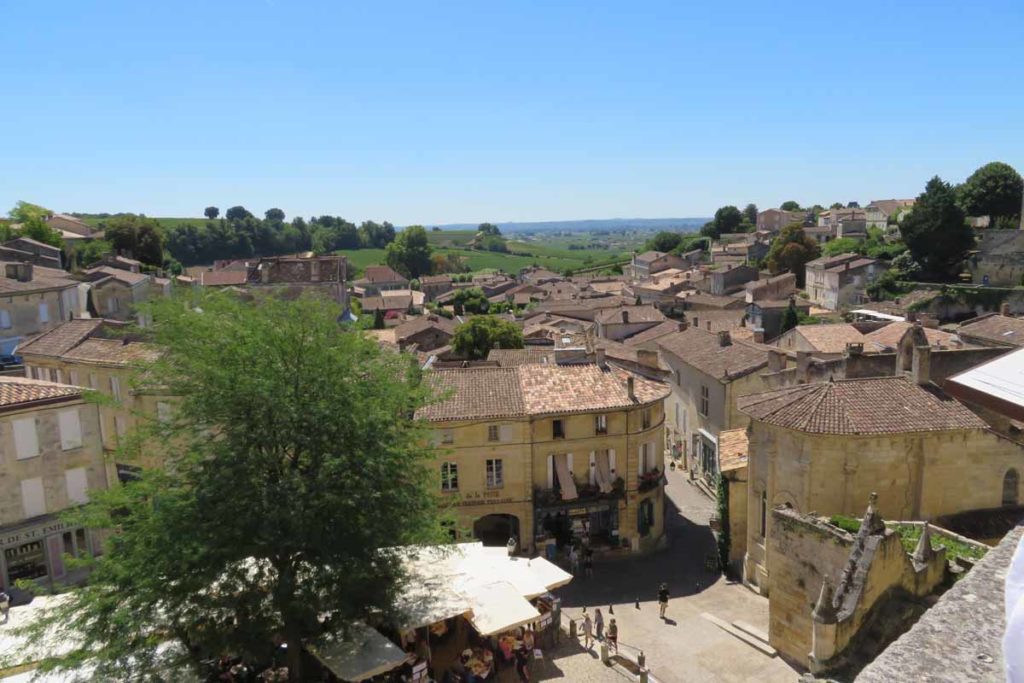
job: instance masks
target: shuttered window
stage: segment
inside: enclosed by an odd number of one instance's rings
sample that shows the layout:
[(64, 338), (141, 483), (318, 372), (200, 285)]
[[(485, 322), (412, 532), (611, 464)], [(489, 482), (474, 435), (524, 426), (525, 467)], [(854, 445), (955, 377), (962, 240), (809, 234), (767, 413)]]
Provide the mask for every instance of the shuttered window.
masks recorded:
[(78, 408), (73, 409), (65, 410), (58, 412), (59, 429), (62, 449), (67, 450), (81, 447), (82, 443), (81, 426)]

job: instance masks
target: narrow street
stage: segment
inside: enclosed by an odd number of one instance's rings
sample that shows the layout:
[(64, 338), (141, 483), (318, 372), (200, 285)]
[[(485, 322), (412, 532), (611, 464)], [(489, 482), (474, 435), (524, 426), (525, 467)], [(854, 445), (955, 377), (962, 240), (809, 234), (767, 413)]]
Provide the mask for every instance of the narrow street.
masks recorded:
[[(768, 628), (768, 601), (705, 567), (705, 555), (715, 552), (715, 540), (708, 525), (715, 503), (686, 481), (684, 472), (668, 471), (666, 530), (669, 547), (652, 555), (595, 563), (593, 578), (576, 577), (572, 583), (557, 592), (563, 600), (563, 620), (580, 618), (584, 606), (592, 615), (597, 607), (603, 611), (606, 625), (613, 616), (619, 627), (620, 651), (633, 660), (642, 649), (653, 676), (663, 683), (758, 681), (768, 683), (793, 683), (800, 675), (779, 658), (770, 658), (724, 631), (700, 615), (705, 612), (729, 622), (744, 621), (766, 632)], [(657, 589), (661, 582), (668, 583), (671, 597), (665, 621), (658, 616)]]

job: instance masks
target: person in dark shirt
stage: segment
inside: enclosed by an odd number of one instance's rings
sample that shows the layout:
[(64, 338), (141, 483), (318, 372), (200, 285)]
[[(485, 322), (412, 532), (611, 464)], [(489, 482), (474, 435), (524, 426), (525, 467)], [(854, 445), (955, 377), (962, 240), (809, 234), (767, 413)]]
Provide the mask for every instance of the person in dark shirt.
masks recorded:
[(669, 598), (669, 591), (666, 583), (661, 583), (658, 592), (658, 599), (660, 612), (660, 616), (663, 620), (665, 616)]

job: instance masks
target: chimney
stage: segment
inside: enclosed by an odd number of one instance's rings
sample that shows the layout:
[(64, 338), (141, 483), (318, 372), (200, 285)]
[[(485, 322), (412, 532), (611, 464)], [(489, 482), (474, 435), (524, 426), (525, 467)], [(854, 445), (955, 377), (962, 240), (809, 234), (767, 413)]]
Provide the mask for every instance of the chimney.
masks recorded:
[(763, 344), (765, 341), (765, 334), (763, 328), (754, 328), (753, 333), (753, 339), (755, 343)]
[(1000, 315), (1008, 317), (1010, 316), (1010, 307), (1009, 303), (1004, 301), (1000, 305)]
[(731, 345), (731, 336), (729, 330), (722, 330), (717, 333), (718, 341), (720, 347), (726, 347)]
[(637, 359), (639, 364), (646, 367), (655, 368), (659, 368), (658, 355), (657, 351), (655, 351), (644, 349), (637, 349)]
[(797, 351), (797, 367), (796, 378), (798, 384), (807, 384), (809, 377), (809, 372), (811, 364), (811, 353), (806, 351)]
[(626, 388), (628, 396), (631, 402), (636, 400), (635, 389), (635, 378), (631, 375), (627, 377), (626, 384)]
[(863, 353), (864, 346), (862, 342), (848, 342), (846, 345), (846, 357), (857, 356), (862, 355)]
[(783, 351), (775, 349), (770, 349), (768, 352), (768, 372), (778, 372), (784, 370), (787, 362), (787, 356)]
[(596, 362), (598, 366), (602, 369), (607, 369), (606, 356), (606, 350), (603, 348), (596, 348)]
[(912, 360), (912, 368), (911, 372), (913, 381), (920, 386), (928, 385), (930, 382), (930, 364), (931, 348), (925, 344), (914, 348)]
[(685, 320), (679, 320), (681, 321), (677, 321), (677, 327), (678, 331), (685, 331), (689, 326), (688, 322)]
[(621, 317), (622, 323), (627, 324), (629, 323), (629, 316), (628, 311), (622, 309), (621, 313)]

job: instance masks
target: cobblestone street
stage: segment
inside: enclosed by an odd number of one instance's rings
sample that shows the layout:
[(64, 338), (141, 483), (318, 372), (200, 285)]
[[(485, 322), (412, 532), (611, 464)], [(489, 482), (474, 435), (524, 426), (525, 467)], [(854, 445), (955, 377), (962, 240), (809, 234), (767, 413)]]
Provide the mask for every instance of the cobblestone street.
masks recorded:
[[(563, 599), (563, 620), (579, 618), (585, 605), (591, 614), (600, 606), (607, 624), (611, 616), (617, 619), (621, 652), (633, 660), (642, 649), (653, 676), (662, 683), (723, 682), (757, 681), (767, 683), (793, 683), (800, 675), (779, 658), (770, 658), (724, 631), (700, 615), (705, 612), (730, 622), (741, 620), (767, 632), (768, 624), (768, 600), (704, 567), (705, 554), (716, 552), (714, 538), (708, 524), (715, 504), (687, 481), (683, 472), (669, 471), (667, 518), (668, 548), (648, 556), (596, 562), (592, 579), (577, 576), (572, 583), (557, 592)], [(671, 597), (665, 621), (659, 618), (656, 594), (659, 583), (668, 583)]]

